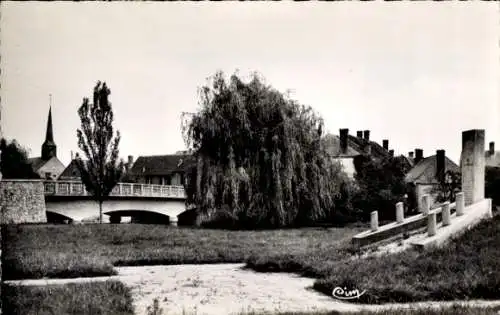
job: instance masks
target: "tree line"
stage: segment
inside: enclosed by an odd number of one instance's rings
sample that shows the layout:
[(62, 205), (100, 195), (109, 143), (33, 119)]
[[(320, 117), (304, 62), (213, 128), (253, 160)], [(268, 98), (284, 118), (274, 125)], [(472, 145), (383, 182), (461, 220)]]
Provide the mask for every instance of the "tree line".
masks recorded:
[[(198, 225), (210, 227), (239, 228), (275, 228), (313, 225), (319, 222), (338, 224), (368, 219), (371, 211), (378, 210), (382, 219), (393, 219), (395, 202), (404, 201), (409, 213), (416, 208), (416, 197), (404, 180), (408, 167), (400, 158), (389, 156), (376, 160), (365, 154), (354, 158), (355, 178), (351, 179), (344, 173), (340, 164), (333, 159), (326, 146), (323, 118), (309, 106), (303, 105), (265, 83), (263, 78), (254, 73), (247, 82), (234, 73), (228, 80), (222, 72), (216, 72), (199, 91), (199, 111), (182, 119), (182, 133), (187, 147), (191, 150), (195, 163), (187, 170), (185, 188), (188, 204), (197, 206)], [(87, 160), (77, 157), (77, 164), (83, 183), (99, 205), (99, 221), (102, 222), (102, 205), (124, 173), (124, 161), (119, 159), (120, 132), (113, 129), (113, 110), (109, 100), (110, 90), (105, 83), (98, 82), (94, 88), (92, 102), (86, 97), (78, 109), (81, 126), (77, 131), (78, 146)], [(2, 139), (0, 145), (1, 154), (0, 167), (4, 178), (36, 178), (28, 161), (26, 151), (15, 140), (10, 142)], [(486, 196), (499, 203), (500, 172), (498, 168), (486, 168)], [(447, 181), (439, 184), (439, 198), (452, 199), (460, 186), (460, 174), (446, 174)]]

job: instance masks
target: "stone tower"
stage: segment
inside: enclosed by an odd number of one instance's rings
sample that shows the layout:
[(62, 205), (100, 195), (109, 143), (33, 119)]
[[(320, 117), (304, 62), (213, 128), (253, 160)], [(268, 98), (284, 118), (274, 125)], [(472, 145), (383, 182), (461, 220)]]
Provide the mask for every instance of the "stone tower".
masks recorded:
[(51, 112), (51, 108), (50, 106), (49, 111), (47, 125), (45, 142), (43, 143), (42, 148), (42, 153), (41, 158), (44, 160), (48, 160), (53, 157), (57, 157), (57, 147), (54, 141), (53, 136), (52, 117)]

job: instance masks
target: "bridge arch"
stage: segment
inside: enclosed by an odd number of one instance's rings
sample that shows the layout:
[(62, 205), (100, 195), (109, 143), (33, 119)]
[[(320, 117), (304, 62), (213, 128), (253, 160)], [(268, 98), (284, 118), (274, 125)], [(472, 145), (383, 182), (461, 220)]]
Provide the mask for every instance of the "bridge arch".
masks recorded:
[[(117, 217), (132, 217), (133, 222), (147, 223), (168, 224), (176, 225), (178, 221), (178, 215), (186, 211), (186, 207), (183, 200), (173, 200), (165, 199), (161, 200), (147, 199), (125, 199), (122, 198), (106, 200), (103, 204), (104, 221), (106, 222), (113, 220)], [(94, 200), (77, 198), (67, 198), (54, 196), (50, 198), (46, 198), (46, 211), (57, 214), (58, 215), (52, 216), (59, 220), (63, 217), (68, 218), (76, 222), (94, 222), (99, 216), (99, 209), (98, 205)], [(111, 218), (112, 214), (115, 217)]]
[(63, 224), (68, 224), (73, 222), (73, 219), (65, 215), (55, 212), (50, 211), (46, 211), (47, 221), (48, 223)]
[(109, 216), (110, 223), (121, 223), (121, 217), (131, 217), (131, 223), (143, 223), (166, 224), (170, 224), (173, 222), (177, 222), (176, 218), (172, 220), (171, 216), (162, 212), (151, 210), (127, 209), (120, 209), (104, 212), (102, 213)]

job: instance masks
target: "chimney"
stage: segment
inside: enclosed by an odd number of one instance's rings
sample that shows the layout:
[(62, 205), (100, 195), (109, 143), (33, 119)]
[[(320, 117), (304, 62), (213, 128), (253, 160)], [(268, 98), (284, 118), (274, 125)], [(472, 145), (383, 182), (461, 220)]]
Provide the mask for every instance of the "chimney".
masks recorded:
[(357, 131), (357, 138), (362, 139), (363, 137), (363, 131)]
[(394, 157), (394, 150), (390, 149), (392, 150), (389, 150), (389, 155), (392, 157)]
[(129, 155), (128, 157), (127, 170), (130, 170), (132, 168), (133, 164), (133, 160), (134, 160), (132, 155)]
[(370, 130), (365, 130), (364, 133), (364, 139), (368, 141), (370, 140)]
[(339, 130), (340, 138), (340, 144), (342, 154), (347, 152), (348, 140), (348, 130), (350, 129), (345, 128)]
[(445, 176), (445, 150), (437, 150), (436, 153), (436, 177), (438, 180), (439, 181), (443, 181)]
[(422, 160), (423, 158), (423, 150), (421, 149), (415, 149), (415, 161), (414, 159), (415, 164), (416, 164)]
[(489, 155), (494, 155), (495, 151), (495, 144), (494, 142), (490, 142), (489, 145)]
[(411, 150), (408, 154), (409, 157), (412, 158), (414, 157), (414, 152), (412, 151)]
[(383, 142), (383, 148), (386, 150), (388, 150), (389, 146), (389, 141), (386, 139), (384, 139)]

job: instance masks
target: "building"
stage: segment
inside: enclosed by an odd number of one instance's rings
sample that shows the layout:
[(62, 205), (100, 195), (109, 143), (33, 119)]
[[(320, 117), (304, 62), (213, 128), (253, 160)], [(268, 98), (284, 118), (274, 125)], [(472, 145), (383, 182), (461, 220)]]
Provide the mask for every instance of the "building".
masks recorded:
[(500, 167), (500, 151), (495, 151), (495, 143), (490, 141), (489, 146), (489, 150), (485, 152), (485, 162), (486, 166), (491, 167)]
[(63, 180), (63, 181), (67, 180), (76, 181), (80, 181), (81, 179), (79, 170), (77, 166), (76, 159), (78, 156), (78, 152), (75, 157), (71, 156), (71, 161), (58, 178), (58, 180)]
[(434, 190), (445, 177), (446, 172), (451, 171), (460, 173), (460, 167), (446, 156), (445, 155), (445, 150), (437, 150), (435, 155), (424, 158), (422, 149), (416, 149), (415, 152), (414, 165), (405, 177), (405, 181), (414, 189), (417, 200), (420, 200), (424, 194), (429, 194), (431, 198), (431, 206), (435, 200), (435, 195)]
[(51, 106), (49, 109), (46, 133), (45, 141), (42, 145), (41, 156), (28, 159), (34, 172), (38, 174), (42, 179), (49, 179), (56, 180), (63, 171), (64, 171), (65, 167), (61, 161), (57, 157), (57, 147), (54, 141), (53, 134), (52, 118), (51, 111)]
[[(130, 169), (127, 176), (127, 181), (131, 181), (139, 183), (163, 185), (185, 185), (186, 177), (185, 175), (188, 169), (194, 162), (192, 155), (186, 154), (174, 154), (172, 155), (140, 156), (138, 158)], [(132, 157), (129, 157), (129, 164), (130, 164)]]
[[(58, 179), (59, 180), (80, 181), (81, 179), (80, 171), (79, 171), (76, 160), (80, 157), (78, 151), (73, 157), (73, 152), (71, 152), (71, 161), (68, 165), (60, 175)], [(121, 180), (119, 181), (125, 180), (132, 166), (133, 162), (133, 158), (132, 156), (128, 156), (128, 161), (126, 164), (126, 170)], [(85, 159), (84, 162), (86, 162)]]
[(344, 128), (339, 130), (339, 136), (329, 134), (325, 136), (323, 142), (328, 152), (336, 161), (340, 162), (343, 167), (345, 172), (352, 178), (355, 174), (354, 159), (357, 156), (367, 154), (376, 159), (380, 159), (388, 157), (394, 154), (394, 150), (389, 150), (389, 141), (384, 138), (382, 146), (375, 142), (370, 140), (370, 130), (358, 131), (356, 136), (349, 135), (349, 129)]

